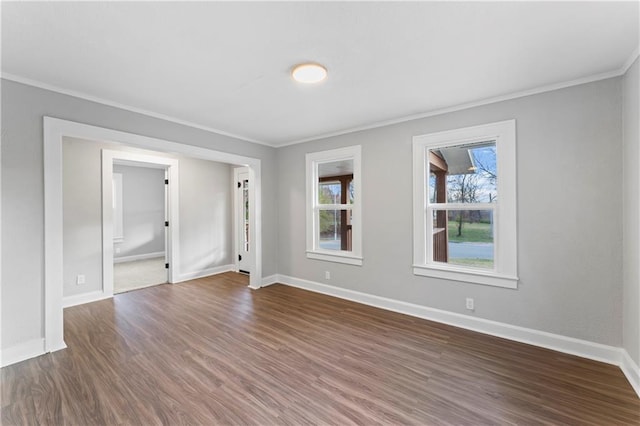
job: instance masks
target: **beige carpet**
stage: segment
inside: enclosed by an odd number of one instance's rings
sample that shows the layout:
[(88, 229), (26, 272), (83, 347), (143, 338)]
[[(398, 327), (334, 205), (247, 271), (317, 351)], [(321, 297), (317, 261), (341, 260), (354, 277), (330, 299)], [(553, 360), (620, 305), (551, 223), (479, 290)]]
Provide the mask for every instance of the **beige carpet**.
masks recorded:
[(165, 269), (165, 260), (163, 256), (157, 258), (114, 264), (114, 293), (120, 293), (165, 283), (167, 282), (167, 269)]

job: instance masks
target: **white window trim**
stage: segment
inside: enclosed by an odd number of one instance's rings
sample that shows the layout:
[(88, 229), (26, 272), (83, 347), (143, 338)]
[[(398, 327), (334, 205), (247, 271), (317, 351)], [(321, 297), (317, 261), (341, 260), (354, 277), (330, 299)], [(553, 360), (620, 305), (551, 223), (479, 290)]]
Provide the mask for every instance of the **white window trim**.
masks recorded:
[[(363, 262), (362, 251), (362, 227), (361, 212), (362, 198), (361, 175), (361, 146), (357, 145), (343, 148), (306, 154), (306, 207), (307, 219), (306, 226), (307, 238), (306, 257), (312, 259), (361, 266)], [(354, 198), (353, 203), (347, 205), (337, 204), (332, 206), (338, 209), (350, 209), (352, 213), (352, 252), (342, 251), (326, 250), (319, 248), (316, 231), (318, 226), (315, 213), (317, 209), (318, 191), (318, 180), (317, 165), (321, 163), (344, 160), (353, 159), (353, 178)]]
[[(517, 271), (516, 163), (516, 134), (515, 119), (488, 124), (417, 136), (413, 137), (413, 160), (414, 244), (413, 273), (416, 275), (516, 289), (518, 280)], [(430, 255), (432, 240), (426, 236), (430, 228), (427, 218), (428, 194), (427, 179), (428, 175), (427, 150), (457, 144), (478, 142), (495, 139), (496, 143), (498, 178), (497, 185), (500, 197), (494, 211), (497, 225), (495, 231), (495, 269), (488, 271), (433, 261)], [(470, 204), (469, 207), (483, 208), (484, 204)]]

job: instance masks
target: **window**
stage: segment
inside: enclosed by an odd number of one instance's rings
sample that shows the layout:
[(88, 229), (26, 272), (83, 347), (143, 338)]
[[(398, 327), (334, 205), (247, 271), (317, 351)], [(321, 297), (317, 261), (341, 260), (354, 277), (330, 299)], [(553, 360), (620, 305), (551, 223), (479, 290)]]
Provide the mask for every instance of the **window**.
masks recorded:
[(361, 154), (360, 145), (333, 150), (306, 154), (307, 192), (307, 258), (357, 265), (362, 265), (360, 164)]
[(414, 274), (474, 283), (513, 288), (517, 287), (516, 190), (515, 120), (418, 136), (414, 137)]

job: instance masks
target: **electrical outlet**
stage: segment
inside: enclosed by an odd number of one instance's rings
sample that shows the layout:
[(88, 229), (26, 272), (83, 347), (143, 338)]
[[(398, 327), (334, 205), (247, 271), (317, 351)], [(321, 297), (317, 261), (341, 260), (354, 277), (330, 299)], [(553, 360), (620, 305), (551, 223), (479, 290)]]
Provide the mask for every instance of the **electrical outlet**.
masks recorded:
[(466, 298), (466, 309), (469, 310), (474, 310), (474, 299), (472, 298)]
[(86, 283), (85, 276), (86, 275), (79, 274), (81, 275), (77, 275), (76, 281), (76, 285), (82, 285)]
[(121, 252), (121, 248), (120, 247), (116, 247), (118, 248), (115, 248), (115, 253), (118, 254)]
[(331, 276), (330, 271), (325, 271), (325, 278), (326, 280), (330, 280), (331, 278)]

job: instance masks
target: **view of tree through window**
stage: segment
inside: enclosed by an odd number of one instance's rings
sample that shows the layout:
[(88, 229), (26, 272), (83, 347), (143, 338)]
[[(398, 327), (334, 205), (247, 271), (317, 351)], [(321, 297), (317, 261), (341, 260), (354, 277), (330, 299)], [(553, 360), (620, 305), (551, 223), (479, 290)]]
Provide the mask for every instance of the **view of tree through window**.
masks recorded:
[[(496, 152), (495, 141), (437, 148), (429, 151), (431, 162), (429, 181), (429, 203), (443, 206), (433, 210), (433, 227), (434, 237), (433, 260), (453, 264), (490, 269), (494, 266), (494, 207), (498, 200)], [(460, 208), (462, 204), (475, 204), (477, 208)]]

